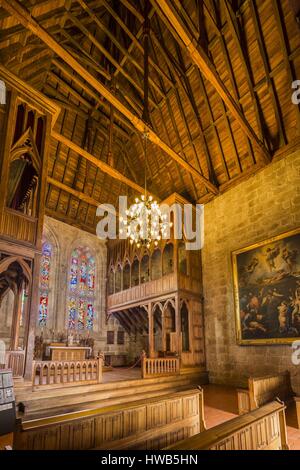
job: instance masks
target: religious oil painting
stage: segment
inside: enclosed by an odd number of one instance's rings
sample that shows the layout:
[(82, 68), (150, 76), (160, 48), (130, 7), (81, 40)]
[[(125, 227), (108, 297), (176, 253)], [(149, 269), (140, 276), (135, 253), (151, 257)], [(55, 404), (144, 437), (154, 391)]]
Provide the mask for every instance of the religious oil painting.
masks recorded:
[(237, 338), (239, 344), (267, 344), (290, 343), (300, 338), (300, 228), (257, 244), (232, 253), (234, 282), (236, 316)]

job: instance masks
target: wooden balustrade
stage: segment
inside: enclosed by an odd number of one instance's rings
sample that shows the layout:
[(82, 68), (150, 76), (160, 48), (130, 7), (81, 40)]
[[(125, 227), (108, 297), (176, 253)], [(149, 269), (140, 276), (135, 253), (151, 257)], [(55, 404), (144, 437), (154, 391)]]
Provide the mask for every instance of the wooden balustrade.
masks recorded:
[(102, 357), (98, 359), (92, 359), (81, 361), (33, 361), (33, 371), (32, 378), (33, 390), (42, 387), (51, 387), (68, 386), (84, 384), (96, 384), (102, 382), (102, 376), (103, 362)]
[(117, 310), (118, 307), (135, 302), (140, 302), (146, 299), (151, 298), (156, 295), (159, 295), (175, 291), (177, 288), (177, 273), (172, 273), (162, 277), (162, 278), (144, 283), (136, 286), (134, 286), (129, 289), (108, 296), (108, 308), (110, 311)]
[(142, 378), (152, 377), (157, 376), (174, 375), (180, 372), (179, 362), (179, 358), (175, 357), (168, 357), (164, 358), (142, 358)]
[(19, 378), (23, 377), (25, 361), (25, 351), (23, 350), (18, 350), (16, 351), (7, 351), (5, 354), (5, 367), (12, 370), (14, 379), (15, 378)]
[(278, 400), (276, 400), (253, 411), (228, 421), (169, 447), (164, 450), (170, 450), (174, 451), (183, 450), (187, 451), (190, 450), (288, 450), (287, 433), (285, 415), (285, 405)]

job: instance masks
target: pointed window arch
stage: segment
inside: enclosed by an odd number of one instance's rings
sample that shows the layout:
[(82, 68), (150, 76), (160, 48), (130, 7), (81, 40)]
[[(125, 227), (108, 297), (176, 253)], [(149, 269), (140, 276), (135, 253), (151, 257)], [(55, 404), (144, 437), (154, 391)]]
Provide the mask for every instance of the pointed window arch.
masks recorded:
[(130, 288), (131, 284), (130, 274), (131, 268), (130, 264), (128, 260), (126, 260), (125, 265), (123, 271), (123, 290), (126, 290)]
[(84, 330), (93, 330), (95, 311), (94, 313), (95, 293), (95, 274), (96, 266), (94, 257), (88, 247), (79, 247), (74, 249), (71, 256), (69, 276), (68, 314), (68, 325), (69, 329)]
[(48, 315), (49, 298), (50, 288), (50, 277), (53, 249), (52, 245), (48, 241), (44, 241), (42, 248), (42, 252), (40, 272), (40, 296), (39, 311), (38, 322), (40, 327), (44, 327), (47, 325)]

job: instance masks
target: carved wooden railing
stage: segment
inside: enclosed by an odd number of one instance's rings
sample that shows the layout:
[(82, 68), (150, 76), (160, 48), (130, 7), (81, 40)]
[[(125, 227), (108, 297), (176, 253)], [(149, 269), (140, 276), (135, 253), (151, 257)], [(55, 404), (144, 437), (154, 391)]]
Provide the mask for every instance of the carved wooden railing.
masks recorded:
[(34, 389), (42, 387), (68, 386), (84, 384), (96, 384), (102, 382), (102, 376), (103, 362), (102, 357), (98, 359), (92, 359), (81, 361), (34, 361), (33, 363), (32, 384)]
[(130, 288), (126, 290), (108, 296), (107, 302), (109, 311), (117, 310), (121, 306), (135, 302), (139, 302), (153, 297), (156, 295), (162, 295), (160, 294), (171, 292), (177, 289), (177, 273), (172, 273), (159, 279), (150, 281)]
[(168, 357), (164, 358), (142, 358), (142, 369), (141, 367), (142, 374), (142, 378), (152, 377), (156, 376), (173, 375), (179, 374), (180, 370), (179, 358), (173, 357)]
[(117, 293), (109, 294), (107, 302), (109, 311), (117, 310), (118, 307), (135, 302), (143, 301), (164, 293), (172, 292), (180, 288), (184, 290), (200, 293), (201, 291), (201, 283), (198, 279), (194, 279), (189, 276), (173, 272), (158, 279), (149, 281), (130, 288)]
[(169, 447), (166, 449), (171, 451), (186, 450), (184, 451), (193, 450), (288, 450), (287, 433), (285, 415), (285, 407), (283, 403), (278, 401), (274, 401), (251, 412), (228, 421)]
[(14, 379), (15, 378), (19, 378), (23, 377), (24, 372), (25, 358), (25, 351), (23, 350), (19, 350), (15, 351), (7, 351), (5, 354), (5, 367), (12, 370)]

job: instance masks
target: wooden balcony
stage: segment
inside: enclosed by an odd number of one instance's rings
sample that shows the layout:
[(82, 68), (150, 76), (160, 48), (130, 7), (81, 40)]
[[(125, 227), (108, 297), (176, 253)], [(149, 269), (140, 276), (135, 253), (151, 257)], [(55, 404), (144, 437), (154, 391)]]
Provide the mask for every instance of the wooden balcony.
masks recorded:
[(182, 274), (172, 273), (159, 279), (147, 282), (108, 296), (107, 307), (110, 312), (116, 311), (120, 308), (134, 304), (140, 304), (148, 300), (181, 290), (192, 292), (197, 294), (201, 293), (201, 279), (193, 279), (190, 277)]
[(15, 210), (6, 208), (4, 212), (2, 232), (2, 236), (3, 235), (13, 239), (32, 244), (34, 244), (36, 240), (37, 219), (33, 217), (28, 216), (19, 212)]
[(110, 312), (118, 310), (120, 307), (137, 303), (141, 303), (146, 300), (159, 296), (173, 292), (177, 290), (177, 273), (172, 273), (159, 279), (151, 281), (138, 285), (126, 290), (108, 296), (108, 303), (107, 305)]

